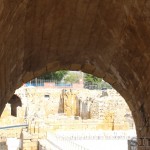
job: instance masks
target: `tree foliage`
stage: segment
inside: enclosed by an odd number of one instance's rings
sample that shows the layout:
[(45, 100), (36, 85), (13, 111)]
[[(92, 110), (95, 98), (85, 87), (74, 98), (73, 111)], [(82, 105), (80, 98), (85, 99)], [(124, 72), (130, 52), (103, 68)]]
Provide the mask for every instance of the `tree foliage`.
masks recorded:
[(63, 71), (59, 71), (47, 73), (40, 77), (40, 79), (51, 80), (61, 81), (68, 72), (69, 71), (61, 70)]
[(99, 83), (103, 80), (102, 79), (94, 76), (90, 74), (85, 73), (84, 76), (84, 82), (98, 83)]
[[(113, 87), (111, 85), (100, 78), (94, 76), (90, 74), (85, 73), (84, 76), (84, 84), (86, 88), (86, 85), (89, 89), (90, 86), (95, 86), (97, 85), (97, 88), (102, 89), (106, 88), (110, 89)], [(92, 87), (94, 88), (96, 87)]]
[(70, 72), (65, 76), (64, 81), (66, 83), (78, 83), (80, 79), (80, 75), (74, 72)]

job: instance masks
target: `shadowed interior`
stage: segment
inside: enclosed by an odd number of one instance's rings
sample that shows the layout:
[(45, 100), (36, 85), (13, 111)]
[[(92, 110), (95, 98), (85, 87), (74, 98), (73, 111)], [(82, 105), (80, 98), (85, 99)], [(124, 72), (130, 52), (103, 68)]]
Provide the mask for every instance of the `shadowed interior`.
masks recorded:
[(109, 83), (124, 97), (132, 112), (135, 122), (138, 136), (146, 136), (150, 134), (149, 127), (150, 104), (149, 100), (150, 88), (149, 89), (150, 81), (150, 68), (149, 64), (150, 58), (150, 41), (150, 27), (149, 23), (150, 17), (150, 2), (138, 0), (133, 1), (129, 0), (124, 1), (120, 0), (92, 0), (60, 0), (17, 0), (13, 1), (5, 0), (6, 1), (0, 0), (0, 62), (0, 112), (2, 112), (6, 104), (14, 93), (15, 89), (19, 88), (24, 83), (49, 71), (55, 71), (64, 69), (71, 70), (80, 70), (102, 78)]

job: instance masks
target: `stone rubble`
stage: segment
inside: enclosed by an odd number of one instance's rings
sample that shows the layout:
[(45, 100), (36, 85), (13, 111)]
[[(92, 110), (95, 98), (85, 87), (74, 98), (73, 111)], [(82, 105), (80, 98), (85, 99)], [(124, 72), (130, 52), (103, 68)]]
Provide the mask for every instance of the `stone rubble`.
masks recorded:
[(6, 138), (10, 137), (14, 137), (21, 138), (22, 144), (22, 150), (36, 150), (37, 144), (39, 139), (45, 139), (48, 132), (53, 132), (61, 130), (65, 131), (70, 130), (102, 130), (123, 130), (134, 129), (134, 122), (129, 108), (122, 97), (113, 89), (109, 90), (89, 90), (85, 89), (81, 90), (71, 90), (51, 89), (46, 89), (31, 87), (23, 87), (18, 89), (15, 94), (21, 98), (22, 104), (22, 108), (18, 107), (17, 110), (17, 118), (11, 116), (10, 112), (10, 105), (8, 104), (2, 116), (0, 121), (1, 125), (21, 124), (28, 123), (28, 128), (26, 132), (21, 129), (0, 130), (1, 140), (5, 143), (1, 142), (0, 146), (5, 150), (6, 144), (5, 145)]

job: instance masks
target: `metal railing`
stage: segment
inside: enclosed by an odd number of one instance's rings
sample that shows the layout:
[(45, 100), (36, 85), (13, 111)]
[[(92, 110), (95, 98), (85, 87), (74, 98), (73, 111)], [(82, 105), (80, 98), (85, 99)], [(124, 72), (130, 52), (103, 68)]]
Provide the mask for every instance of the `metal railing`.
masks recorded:
[(101, 90), (112, 89), (112, 86), (108, 83), (103, 81), (99, 83), (94, 82), (96, 83), (94, 83), (89, 81), (90, 82), (86, 82), (84, 83), (84, 87), (85, 89), (94, 90)]
[(30, 86), (41, 87), (39, 86), (44, 86), (44, 83), (54, 83), (56, 87), (70, 87), (74, 86), (70, 83), (63, 83), (59, 81), (55, 80), (49, 80), (41, 79), (35, 78), (37, 79), (34, 79), (30, 81), (25, 84), (28, 88)]
[(17, 128), (28, 127), (28, 125), (26, 124), (22, 124), (24, 125), (12, 125), (8, 126), (0, 127), (0, 130), (6, 129)]
[(129, 140), (128, 141), (128, 150), (137, 150), (138, 148), (137, 138), (134, 137)]
[(68, 149), (75, 150), (89, 150), (87, 148), (83, 147), (83, 146), (76, 143), (70, 140), (66, 140), (65, 138), (60, 138), (54, 135), (50, 134), (49, 134), (47, 138), (48, 143), (49, 142), (51, 149), (52, 150), (70, 150)]

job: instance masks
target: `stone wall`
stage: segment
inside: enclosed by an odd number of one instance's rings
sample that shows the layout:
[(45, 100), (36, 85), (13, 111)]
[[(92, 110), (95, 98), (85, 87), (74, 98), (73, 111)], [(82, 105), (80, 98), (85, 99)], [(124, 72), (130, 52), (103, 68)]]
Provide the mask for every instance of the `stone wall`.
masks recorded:
[[(22, 108), (18, 107), (17, 113), (18, 117), (15, 117), (11, 116), (11, 108), (9, 104), (7, 104), (7, 106), (5, 108), (4, 112), (1, 117), (0, 119), (0, 123), (1, 127), (4, 127), (16, 125), (20, 125), (25, 123), (24, 117), (25, 115), (25, 109), (23, 106)], [(7, 150), (7, 146), (6, 144), (7, 138), (18, 138), (19, 140), (22, 130), (22, 128), (11, 128), (9, 129), (0, 129), (0, 150)]]
[(21, 135), (21, 150), (38, 150), (38, 135), (34, 134), (35, 135), (32, 135), (27, 132), (23, 131)]
[(84, 89), (82, 90), (67, 90), (65, 91), (53, 89), (39, 89), (32, 87), (28, 88), (24, 87), (17, 90), (16, 93), (21, 99), (23, 104), (23, 108), (18, 107), (18, 116), (17, 118), (10, 116), (10, 105), (7, 106), (0, 121), (2, 125), (15, 124), (19, 124), (24, 123), (25, 119), (28, 125), (28, 130), (25, 132), (20, 129), (10, 130), (0, 130), (2, 142), (0, 145), (5, 148), (5, 143), (2, 141), (6, 141), (6, 137), (15, 137), (20, 138), (21, 133), (22, 147), (23, 150), (36, 150), (37, 144), (38, 139), (45, 139), (48, 132), (54, 132), (62, 130), (64, 131), (73, 130), (93, 130), (95, 131), (103, 129), (104, 130), (127, 130), (133, 128), (134, 122), (133, 122), (131, 113), (127, 105), (124, 100), (115, 90), (99, 91), (92, 91)]
[(122, 124), (123, 128), (134, 128), (134, 123), (131, 112), (129, 108), (123, 98), (114, 90), (107, 90), (104, 96), (102, 94), (101, 96), (96, 98), (93, 100), (92, 101), (90, 108), (90, 118), (93, 119), (98, 119), (102, 122), (106, 124), (109, 123), (111, 123), (115, 126), (112, 128), (116, 129), (120, 129), (121, 128), (117, 126), (120, 124)]
[(73, 92), (71, 91), (73, 90), (63, 90), (61, 95), (60, 104), (61, 102), (60, 108), (62, 109), (62, 113), (63, 113), (67, 116), (80, 116), (80, 105), (79, 101), (77, 97), (77, 94)]
[(51, 0), (46, 1), (42, 0), (38, 1), (0, 1), (0, 16), (1, 20), (0, 31), (1, 34), (0, 39), (0, 91), (0, 114), (2, 113), (6, 104), (14, 93), (14, 91), (24, 83), (47, 72), (50, 72), (64, 69), (73, 70), (81, 70), (102, 78), (111, 84), (117, 89), (126, 100), (131, 109), (138, 128), (137, 131), (142, 135), (147, 135), (147, 131), (150, 131), (149, 126), (145, 127), (144, 125), (149, 122), (150, 110), (149, 96), (150, 90), (150, 68), (149, 64), (150, 58), (149, 53), (150, 45), (149, 41), (150, 37), (150, 32), (149, 19), (150, 13), (149, 11), (150, 5), (149, 1), (136, 0), (136, 1), (112, 1), (105, 0), (97, 1), (87, 1), (85, 2), (81, 0), (79, 2), (73, 1), (63, 1), (59, 2)]
[(41, 118), (44, 114), (44, 116), (48, 117), (48, 115), (55, 114), (59, 112), (60, 95), (62, 91), (61, 89), (48, 89), (40, 88), (42, 89), (32, 87), (26, 88), (28, 87), (25, 87), (21, 88), (16, 91), (17, 95), (19, 95), (20, 96), (22, 100), (23, 106), (27, 107), (28, 115), (30, 117), (40, 116)]
[(134, 124), (131, 113), (127, 105), (124, 100), (115, 90), (99, 91), (92, 90), (92, 91), (84, 89), (82, 90), (68, 90), (64, 91), (56, 89), (40, 89), (32, 87), (28, 88), (24, 87), (17, 90), (16, 93), (22, 100), (23, 106), (18, 108), (17, 114), (17, 118), (11, 116), (10, 105), (8, 104), (0, 120), (2, 126), (27, 123), (29, 126), (27, 132), (30, 136), (27, 138), (21, 134), (22, 130), (22, 128), (18, 129), (0, 130), (0, 135), (1, 141), (0, 146), (6, 148), (6, 138), (11, 137), (15, 137), (20, 138), (20, 134), (21, 135), (22, 143), (22, 148), (29, 150), (34, 150), (37, 145), (37, 140), (45, 138), (48, 132), (54, 132), (60, 130), (66, 131), (69, 130), (95, 130), (95, 131), (103, 129), (104, 130), (125, 130), (134, 128)]
[(85, 89), (81, 90), (68, 90), (48, 89), (41, 89), (33, 87), (31, 88), (26, 88), (24, 87), (16, 91), (17, 95), (18, 94), (21, 98), (22, 96), (23, 106), (28, 108), (27, 109), (27, 117), (29, 120), (33, 120), (36, 118), (40, 118), (46, 120), (43, 118), (48, 118), (53, 120), (56, 116), (54, 115), (61, 115), (61, 114), (65, 115), (69, 117), (73, 117), (77, 116), (82, 119), (92, 119), (92, 120), (96, 119), (100, 120), (102, 124), (106, 124), (106, 130), (107, 128), (107, 124), (112, 124), (113, 128), (117, 129), (134, 128), (134, 123), (130, 110), (125, 101), (120, 95), (119, 93), (112, 89), (110, 90), (103, 90), (105, 91), (97, 90), (89, 90)]

